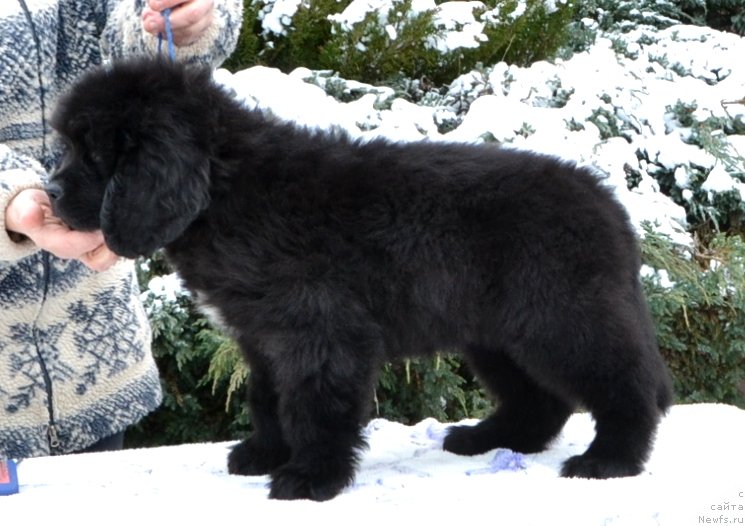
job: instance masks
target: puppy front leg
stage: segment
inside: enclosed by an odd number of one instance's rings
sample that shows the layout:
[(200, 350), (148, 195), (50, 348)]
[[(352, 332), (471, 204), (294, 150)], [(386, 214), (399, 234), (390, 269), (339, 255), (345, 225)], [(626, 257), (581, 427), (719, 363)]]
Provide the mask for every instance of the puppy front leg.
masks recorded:
[(360, 451), (366, 444), (362, 432), (362, 425), (369, 411), (376, 359), (374, 339), (358, 333), (353, 335), (329, 337), (307, 334), (298, 335), (294, 339), (294, 348), (288, 352), (288, 359), (274, 361), (281, 366), (274, 372), (279, 379), (279, 412), (284, 438), (291, 452), (289, 461), (272, 472), (270, 499), (307, 499), (322, 501), (333, 498), (353, 481)]
[(231, 451), (228, 458), (228, 470), (230, 474), (245, 475), (266, 475), (289, 460), (290, 450), (283, 437), (278, 414), (278, 397), (270, 368), (254, 355), (249, 361), (250, 365), (250, 375), (248, 381), (248, 400), (253, 431), (251, 436), (234, 447)]

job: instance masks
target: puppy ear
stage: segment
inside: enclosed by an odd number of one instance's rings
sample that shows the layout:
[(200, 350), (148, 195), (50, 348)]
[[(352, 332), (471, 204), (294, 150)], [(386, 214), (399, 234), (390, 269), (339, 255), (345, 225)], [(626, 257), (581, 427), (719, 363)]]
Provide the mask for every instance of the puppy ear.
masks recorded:
[(149, 255), (178, 237), (209, 204), (209, 161), (206, 156), (187, 143), (176, 144), (152, 140), (124, 148), (127, 152), (120, 157), (114, 173), (105, 190), (101, 211), (101, 227), (107, 244), (111, 250), (122, 256), (131, 258), (142, 255)]

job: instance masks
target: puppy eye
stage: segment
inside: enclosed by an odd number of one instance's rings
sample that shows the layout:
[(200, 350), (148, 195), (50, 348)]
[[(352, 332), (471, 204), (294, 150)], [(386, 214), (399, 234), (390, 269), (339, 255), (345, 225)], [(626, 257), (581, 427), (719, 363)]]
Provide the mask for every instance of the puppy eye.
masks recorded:
[(90, 160), (97, 166), (101, 164), (103, 160), (102, 156), (97, 152), (93, 151), (95, 152), (90, 152)]
[(85, 163), (94, 168), (98, 170), (102, 168), (103, 158), (100, 153), (96, 151), (92, 151), (88, 149), (83, 150), (84, 159)]
[(74, 154), (75, 150), (74, 145), (71, 139), (65, 136), (61, 136), (57, 135), (54, 140), (56, 141), (55, 146), (59, 148), (60, 152), (65, 155), (70, 155)]

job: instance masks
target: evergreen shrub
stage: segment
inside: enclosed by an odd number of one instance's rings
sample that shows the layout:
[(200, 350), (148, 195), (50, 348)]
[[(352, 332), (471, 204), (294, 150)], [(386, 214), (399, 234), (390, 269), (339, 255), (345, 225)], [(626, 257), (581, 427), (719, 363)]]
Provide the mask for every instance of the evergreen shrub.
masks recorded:
[(284, 17), (281, 26), (263, 23), (275, 7), (275, 1), (259, 0), (245, 0), (244, 28), (237, 50), (226, 64), (227, 69), (235, 70), (259, 64), (276, 67), (286, 72), (300, 66), (315, 70), (333, 70), (343, 77), (370, 83), (385, 83), (403, 74), (410, 78), (426, 77), (437, 85), (450, 81), (480, 63), (493, 63), (501, 60), (520, 65), (551, 57), (568, 39), (570, 21), (575, 14), (573, 1), (555, 2), (555, 8), (549, 9), (544, 0), (484, 0), (483, 7), (473, 6), (474, 24), (483, 24), (483, 32), (476, 31), (468, 44), (454, 49), (443, 45), (443, 36), (447, 30), (463, 30), (464, 27), (448, 28), (436, 17), (436, 9), (417, 11), (412, 9), (413, 0), (392, 0), (388, 10), (371, 9), (361, 20), (349, 22), (339, 17), (352, 0), (302, 0), (292, 17)]
[(745, 0), (678, 0), (678, 3), (684, 13), (697, 23), (721, 30), (735, 33), (745, 37)]
[(745, 243), (739, 235), (717, 234), (704, 245), (697, 243), (693, 248), (677, 245), (648, 227), (642, 244), (643, 256), (648, 268), (642, 280), (657, 329), (658, 344), (672, 372), (677, 402), (723, 402), (745, 407)]
[(239, 436), (248, 429), (248, 418), (242, 388), (245, 372), (234, 342), (215, 329), (195, 308), (188, 292), (173, 285), (176, 279), (159, 254), (149, 260), (140, 262), (138, 270), (142, 299), (152, 327), (153, 339), (152, 350), (159, 369), (164, 396), (162, 406), (127, 432), (127, 447), (153, 446), (208, 441), (225, 440)]
[[(703, 243), (715, 233), (745, 234), (745, 202), (737, 186), (745, 184), (745, 159), (742, 153), (734, 149), (727, 137), (734, 135), (745, 135), (745, 123), (739, 116), (722, 118), (697, 116), (697, 107), (695, 103), (679, 103), (667, 108), (669, 117), (688, 132), (688, 143), (701, 149), (711, 160), (711, 166), (700, 166), (692, 161), (673, 170), (669, 167), (655, 166), (654, 178), (660, 183), (661, 190), (686, 210), (689, 229), (697, 234)], [(719, 177), (731, 178), (731, 188), (713, 188), (706, 183)], [(644, 152), (638, 152), (639, 156), (653, 166), (655, 161), (644, 157)]]

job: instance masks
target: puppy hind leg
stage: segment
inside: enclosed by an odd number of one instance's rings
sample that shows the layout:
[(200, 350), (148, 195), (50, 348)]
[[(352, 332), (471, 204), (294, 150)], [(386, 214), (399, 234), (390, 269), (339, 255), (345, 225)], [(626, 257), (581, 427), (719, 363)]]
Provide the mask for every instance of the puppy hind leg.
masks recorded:
[(250, 368), (248, 395), (251, 422), (253, 431), (250, 437), (233, 447), (228, 458), (228, 470), (230, 474), (247, 475), (260, 475), (267, 474), (288, 461), (290, 456), (290, 450), (283, 437), (278, 415), (278, 398), (274, 384), (271, 379), (271, 373), (260, 362), (256, 361)]
[(616, 316), (612, 321), (598, 326), (602, 332), (597, 336), (595, 348), (599, 350), (586, 358), (586, 368), (593, 364), (598, 372), (596, 376), (571, 382), (578, 397), (591, 413), (596, 423), (596, 436), (585, 453), (568, 459), (563, 466), (562, 475), (566, 477), (603, 478), (634, 476), (641, 472), (650, 453), (659, 421), (670, 402), (671, 398), (669, 374), (657, 350), (651, 328), (645, 328), (652, 323), (645, 318), (630, 322), (624, 327), (618, 324), (624, 317)]
[(498, 399), (498, 406), (493, 414), (474, 426), (456, 426), (450, 429), (443, 445), (445, 450), (462, 455), (477, 455), (499, 447), (525, 453), (541, 452), (561, 430), (573, 410), (571, 404), (540, 386), (510, 358), (501, 351), (472, 347), (465, 352), (469, 364), (476, 375)]
[(592, 411), (596, 424), (596, 436), (585, 453), (569, 458), (564, 464), (561, 471), (563, 477), (593, 478), (602, 479), (637, 475), (642, 472), (650, 451), (659, 419), (659, 414), (645, 402), (637, 401), (627, 392), (614, 408)]

